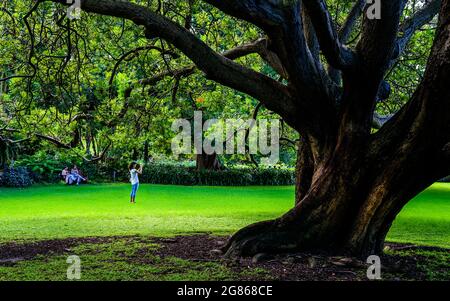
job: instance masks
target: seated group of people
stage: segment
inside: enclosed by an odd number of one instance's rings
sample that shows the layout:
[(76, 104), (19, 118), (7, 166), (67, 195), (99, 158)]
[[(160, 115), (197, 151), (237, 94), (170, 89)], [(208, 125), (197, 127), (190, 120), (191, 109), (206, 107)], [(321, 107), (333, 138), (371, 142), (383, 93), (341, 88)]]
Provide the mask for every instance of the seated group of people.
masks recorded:
[(83, 177), (82, 173), (80, 171), (75, 164), (74, 166), (69, 173), (69, 169), (70, 168), (66, 167), (62, 170), (61, 175), (63, 179), (67, 185), (75, 185), (73, 184), (79, 185), (80, 183), (87, 182), (87, 177)]

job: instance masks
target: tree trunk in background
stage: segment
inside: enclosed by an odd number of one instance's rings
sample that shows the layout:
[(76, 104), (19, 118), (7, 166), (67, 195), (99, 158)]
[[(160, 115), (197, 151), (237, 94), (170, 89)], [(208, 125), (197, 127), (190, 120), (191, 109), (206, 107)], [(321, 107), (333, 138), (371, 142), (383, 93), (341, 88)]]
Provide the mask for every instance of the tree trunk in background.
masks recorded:
[(198, 154), (196, 157), (196, 166), (197, 170), (219, 170), (221, 169), (221, 165), (219, 160), (217, 154), (209, 155), (204, 153), (202, 154)]
[(138, 152), (136, 148), (133, 148), (131, 156), (133, 161), (139, 160), (138, 159), (139, 157)]
[(86, 143), (85, 154), (89, 156), (91, 153), (91, 136), (89, 131), (87, 131), (86, 134)]
[(144, 148), (143, 153), (144, 162), (146, 162), (146, 164), (149, 160), (149, 143), (147, 139), (144, 144)]
[(96, 141), (94, 133), (92, 131), (92, 145), (94, 156), (95, 157), (99, 156), (98, 155), (97, 141)]

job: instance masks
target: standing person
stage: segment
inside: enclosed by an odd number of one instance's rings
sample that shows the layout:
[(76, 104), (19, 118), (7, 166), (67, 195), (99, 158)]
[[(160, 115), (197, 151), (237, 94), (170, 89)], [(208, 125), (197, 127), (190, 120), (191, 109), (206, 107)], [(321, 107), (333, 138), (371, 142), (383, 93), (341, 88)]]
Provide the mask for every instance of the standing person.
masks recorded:
[(130, 197), (130, 203), (135, 203), (135, 199), (136, 195), (139, 185), (139, 179), (138, 174), (142, 174), (143, 166), (140, 165), (134, 162), (132, 162), (129, 166), (130, 177), (130, 181), (132, 186), (132, 189)]

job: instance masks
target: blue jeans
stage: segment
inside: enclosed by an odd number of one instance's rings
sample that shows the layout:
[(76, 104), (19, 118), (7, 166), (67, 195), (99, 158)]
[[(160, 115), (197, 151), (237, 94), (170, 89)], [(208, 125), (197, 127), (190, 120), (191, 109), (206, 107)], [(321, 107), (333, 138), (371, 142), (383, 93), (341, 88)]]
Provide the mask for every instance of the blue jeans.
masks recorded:
[(131, 197), (135, 197), (139, 186), (139, 183), (134, 184), (132, 186)]

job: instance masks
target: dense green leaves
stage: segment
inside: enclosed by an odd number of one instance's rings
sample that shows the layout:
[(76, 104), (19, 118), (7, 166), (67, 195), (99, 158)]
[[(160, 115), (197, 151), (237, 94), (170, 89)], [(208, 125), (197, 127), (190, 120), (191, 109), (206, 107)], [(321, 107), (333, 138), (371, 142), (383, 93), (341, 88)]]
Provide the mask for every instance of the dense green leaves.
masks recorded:
[[(108, 149), (107, 156), (113, 160), (128, 160), (147, 156), (146, 144), (149, 157), (167, 157), (171, 155), (170, 142), (174, 134), (170, 128), (171, 122), (177, 118), (192, 118), (194, 110), (202, 110), (206, 118), (251, 118), (257, 101), (248, 96), (217, 84), (205, 78), (201, 72), (194, 72), (188, 77), (173, 77), (177, 70), (191, 65), (191, 61), (171, 45), (160, 39), (146, 39), (143, 29), (126, 20), (84, 13), (79, 20), (70, 21), (66, 16), (66, 7), (49, 2), (42, 3), (32, 12), (34, 1), (8, 0), (0, 4), (0, 78), (12, 78), (0, 82), (0, 128), (11, 128), (19, 130), (13, 136), (18, 139), (32, 137), (36, 133), (49, 137), (73, 148), (72, 152), (89, 159), (98, 157), (104, 149)], [(135, 2), (144, 5), (187, 28), (199, 38), (220, 53), (263, 36), (262, 32), (254, 26), (228, 16), (201, 1), (193, 1), (191, 7), (188, 1), (142, 1)], [(391, 97), (377, 106), (380, 113), (394, 113), (409, 99), (424, 71), (434, 32), (432, 26), (428, 26), (415, 34), (405, 53), (389, 73), (387, 79), (393, 90)], [(329, 0), (327, 4), (338, 29), (342, 27), (355, 1)], [(248, 55), (238, 60), (239, 63), (277, 79), (279, 75), (257, 55)], [(293, 164), (296, 153), (288, 142), (282, 150), (282, 162)], [(348, 46), (354, 46), (358, 42), (360, 25), (358, 21), (348, 40)], [(34, 145), (36, 149), (50, 150), (55, 148), (55, 143), (45, 139)], [(140, 80), (154, 77), (163, 73), (169, 74), (152, 84), (144, 86), (139, 84)], [(230, 156), (223, 158), (224, 162), (248, 162), (248, 156)], [(284, 136), (292, 140), (297, 139), (297, 133), (286, 126)], [(263, 108), (258, 118), (278, 118)], [(415, 5), (408, 5), (404, 19), (416, 12)], [(2, 152), (3, 161), (9, 161), (10, 150)]]

